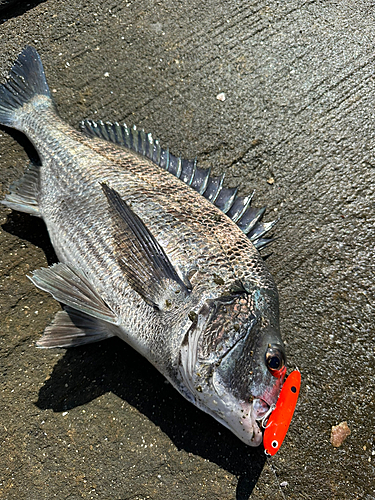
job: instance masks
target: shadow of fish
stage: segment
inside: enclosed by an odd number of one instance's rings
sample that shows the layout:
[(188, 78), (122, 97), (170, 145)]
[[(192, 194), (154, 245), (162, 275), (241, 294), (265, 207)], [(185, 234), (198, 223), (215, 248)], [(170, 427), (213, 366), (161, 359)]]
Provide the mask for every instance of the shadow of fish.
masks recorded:
[(174, 157), (148, 134), (123, 126), (86, 121), (82, 125), (83, 133), (74, 130), (59, 118), (52, 100), (39, 55), (33, 47), (26, 47), (18, 57), (5, 84), (0, 87), (0, 123), (24, 132), (36, 147), (42, 166), (31, 164), (22, 178), (14, 184), (3, 202), (8, 207), (43, 218), (60, 263), (37, 270), (30, 276), (31, 282), (65, 305), (38, 343), (39, 347), (68, 347), (98, 341), (115, 335), (127, 342), (149, 360), (183, 396), (230, 429), (245, 443), (255, 447), (262, 442), (261, 420), (269, 414), (277, 399), (285, 374), (285, 354), (279, 331), (278, 295), (275, 284), (258, 251), (271, 240), (264, 236), (274, 223), (261, 223), (264, 210), (250, 207), (251, 197), (238, 197), (236, 189), (223, 189), (222, 178), (211, 177), (208, 170), (198, 169), (196, 162)]

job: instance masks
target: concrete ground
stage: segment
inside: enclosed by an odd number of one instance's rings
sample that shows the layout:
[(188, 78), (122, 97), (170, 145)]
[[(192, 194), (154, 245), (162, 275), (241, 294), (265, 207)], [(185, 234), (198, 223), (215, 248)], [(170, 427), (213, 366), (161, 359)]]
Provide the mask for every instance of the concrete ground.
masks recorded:
[[(249, 449), (213, 420), (182, 399), (147, 362), (118, 339), (71, 350), (39, 351), (34, 345), (60, 306), (50, 297), (34, 288), (25, 274), (55, 260), (44, 225), (36, 218), (1, 208), (0, 259), (0, 375), (1, 379), (0, 428), (0, 499), (104, 499), (112, 500), (281, 499), (375, 499), (375, 378), (374, 374), (375, 242), (375, 94), (374, 3), (369, 1), (240, 1), (48, 0), (41, 2), (0, 2), (0, 76), (3, 81), (13, 60), (26, 43), (34, 45), (42, 56), (49, 83), (61, 114), (73, 126), (84, 118), (125, 121), (145, 128), (176, 154), (198, 158), (200, 165), (212, 166), (216, 173), (226, 172), (227, 186), (239, 185), (244, 194), (256, 189), (255, 205), (268, 205), (267, 221), (280, 217), (268, 265), (279, 287), (281, 304), (281, 322), (290, 368), (299, 367), (303, 380), (299, 403), (285, 443), (275, 458), (265, 459), (262, 449)], [(4, 129), (0, 130), (0, 177), (2, 195), (22, 172), (33, 150), (21, 135)], [(330, 444), (331, 427), (346, 420), (352, 433), (338, 449)], [(224, 102), (216, 97), (224, 92)]]

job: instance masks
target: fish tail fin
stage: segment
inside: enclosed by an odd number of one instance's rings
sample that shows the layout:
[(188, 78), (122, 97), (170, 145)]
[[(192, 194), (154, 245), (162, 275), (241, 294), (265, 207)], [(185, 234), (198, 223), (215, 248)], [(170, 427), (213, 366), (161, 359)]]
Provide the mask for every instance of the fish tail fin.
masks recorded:
[(46, 79), (42, 63), (40, 57), (35, 48), (30, 46), (26, 46), (19, 55), (10, 71), (6, 84), (0, 85), (0, 124), (22, 130), (21, 123), (22, 110), (23, 106), (31, 101), (37, 96), (43, 96), (46, 98), (38, 100), (38, 109), (43, 108), (47, 108), (53, 105), (49, 88)]

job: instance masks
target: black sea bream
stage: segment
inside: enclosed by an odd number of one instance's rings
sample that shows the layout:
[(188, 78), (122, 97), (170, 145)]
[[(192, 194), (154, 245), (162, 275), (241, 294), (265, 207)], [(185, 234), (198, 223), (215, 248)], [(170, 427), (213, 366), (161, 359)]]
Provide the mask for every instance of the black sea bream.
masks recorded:
[(196, 163), (169, 155), (149, 134), (122, 126), (88, 121), (82, 124), (82, 134), (60, 120), (51, 97), (40, 58), (34, 47), (25, 47), (12, 68), (7, 82), (0, 87), (0, 123), (23, 132), (32, 142), (40, 156), (41, 166), (31, 164), (22, 179), (14, 184), (3, 202), (8, 207), (43, 218), (60, 263), (36, 271), (29, 277), (35, 285), (65, 305), (38, 343), (39, 347), (69, 347), (118, 336), (147, 358), (184, 397), (219, 421), (251, 447), (262, 443), (261, 421), (270, 413), (278, 397), (285, 375), (285, 354), (279, 330), (278, 294), (275, 284), (258, 251), (271, 240), (263, 237), (273, 224), (259, 222), (265, 210), (250, 207), (251, 197), (238, 197), (236, 190), (222, 188), (222, 178), (209, 177), (209, 171), (197, 168)]

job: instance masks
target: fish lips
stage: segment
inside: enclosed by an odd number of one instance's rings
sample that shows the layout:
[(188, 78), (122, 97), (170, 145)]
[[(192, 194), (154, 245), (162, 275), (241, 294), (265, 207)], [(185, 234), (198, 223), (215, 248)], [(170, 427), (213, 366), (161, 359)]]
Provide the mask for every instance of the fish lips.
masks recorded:
[(253, 401), (253, 411), (254, 417), (259, 427), (262, 431), (264, 430), (269, 417), (275, 408), (278, 397), (280, 393), (281, 388), (285, 379), (286, 371), (285, 370), (274, 386), (272, 392), (268, 390), (260, 397), (255, 397)]
[(271, 406), (264, 400), (260, 398), (255, 398), (250, 401), (239, 401), (233, 394), (229, 393), (226, 389), (220, 382), (220, 378), (216, 377), (214, 372), (212, 379), (212, 386), (215, 397), (210, 397), (208, 392), (201, 394), (200, 399), (206, 408), (202, 408), (229, 429), (242, 441), (246, 444), (253, 447), (259, 446), (262, 442), (263, 438), (261, 420), (270, 413)]

